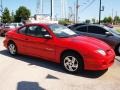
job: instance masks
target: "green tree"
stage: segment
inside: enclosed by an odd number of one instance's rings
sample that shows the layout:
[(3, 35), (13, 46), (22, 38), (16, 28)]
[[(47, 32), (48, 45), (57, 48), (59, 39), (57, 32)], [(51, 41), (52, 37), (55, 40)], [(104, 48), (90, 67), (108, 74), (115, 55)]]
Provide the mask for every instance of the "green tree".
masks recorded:
[(86, 23), (88, 24), (92, 22), (88, 19), (86, 19), (85, 22)]
[(105, 23), (109, 22), (108, 21), (108, 19), (109, 18), (105, 17), (102, 22)]
[(120, 17), (119, 16), (115, 16), (114, 19), (114, 23), (116, 24), (120, 23)]
[(111, 16), (109, 16), (108, 19), (108, 23), (112, 23), (112, 21), (113, 21)]
[(21, 6), (17, 9), (19, 10), (16, 10), (15, 19), (16, 22), (21, 22), (23, 20), (28, 20), (29, 16), (30, 18), (31, 13), (29, 9), (28, 10), (25, 6)]
[(105, 17), (102, 22), (105, 23), (112, 23), (113, 21), (112, 17), (110, 15), (109, 17)]
[(68, 20), (70, 19), (62, 19), (64, 20), (59, 20), (59, 24), (66, 25), (73, 23), (72, 22)]
[(4, 9), (4, 10), (1, 18), (3, 23), (10, 23), (11, 21), (10, 13), (7, 7)]

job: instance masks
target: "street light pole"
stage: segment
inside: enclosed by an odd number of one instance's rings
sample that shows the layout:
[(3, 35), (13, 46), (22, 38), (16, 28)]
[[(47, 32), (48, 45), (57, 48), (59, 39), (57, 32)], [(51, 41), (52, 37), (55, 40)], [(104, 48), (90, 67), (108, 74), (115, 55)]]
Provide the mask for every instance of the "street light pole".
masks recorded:
[(99, 12), (99, 25), (101, 22), (101, 0), (100, 1)]

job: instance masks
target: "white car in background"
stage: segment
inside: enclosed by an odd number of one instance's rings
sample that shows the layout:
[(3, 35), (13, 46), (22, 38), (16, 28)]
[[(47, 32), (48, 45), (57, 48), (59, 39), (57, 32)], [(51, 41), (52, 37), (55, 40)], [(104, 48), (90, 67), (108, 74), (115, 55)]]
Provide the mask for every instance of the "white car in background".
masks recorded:
[(11, 30), (13, 30), (20, 27), (24, 25), (25, 24), (19, 23), (8, 23), (4, 25), (0, 30), (0, 36), (5, 36), (5, 33)]
[(16, 28), (20, 27), (24, 25), (23, 23), (11, 23), (10, 26), (13, 27), (14, 26)]

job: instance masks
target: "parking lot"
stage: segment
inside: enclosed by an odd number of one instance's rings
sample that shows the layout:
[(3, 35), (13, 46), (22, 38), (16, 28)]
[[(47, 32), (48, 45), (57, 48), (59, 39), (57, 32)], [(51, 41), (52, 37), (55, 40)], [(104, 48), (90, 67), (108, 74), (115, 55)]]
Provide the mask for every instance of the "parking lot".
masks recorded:
[(39, 59), (27, 56), (19, 55), (14, 57), (10, 55), (9, 54), (7, 50), (3, 47), (3, 43), (4, 37), (0, 37), (0, 90), (120, 90), (120, 57), (117, 56), (115, 61), (114, 65), (107, 70), (103, 71), (84, 71), (76, 75), (69, 74), (62, 70), (61, 66), (60, 65)]

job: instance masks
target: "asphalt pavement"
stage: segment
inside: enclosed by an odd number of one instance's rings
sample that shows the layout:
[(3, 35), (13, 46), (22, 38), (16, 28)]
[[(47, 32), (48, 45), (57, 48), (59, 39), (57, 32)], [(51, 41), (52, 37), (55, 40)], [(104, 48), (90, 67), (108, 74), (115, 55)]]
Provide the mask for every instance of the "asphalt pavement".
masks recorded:
[(51, 62), (45, 61), (41, 59), (35, 58), (28, 56), (19, 55), (15, 56), (14, 57), (10, 55), (6, 49), (6, 48), (3, 47), (3, 43), (4, 37), (0, 37), (0, 90), (120, 90), (120, 57), (118, 56), (117, 56), (114, 64), (108, 70), (100, 71), (84, 71), (76, 75), (69, 74), (64, 71), (59, 64), (56, 64)]

